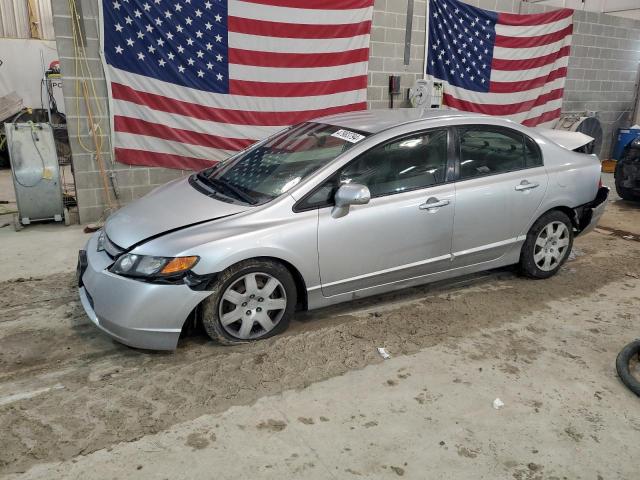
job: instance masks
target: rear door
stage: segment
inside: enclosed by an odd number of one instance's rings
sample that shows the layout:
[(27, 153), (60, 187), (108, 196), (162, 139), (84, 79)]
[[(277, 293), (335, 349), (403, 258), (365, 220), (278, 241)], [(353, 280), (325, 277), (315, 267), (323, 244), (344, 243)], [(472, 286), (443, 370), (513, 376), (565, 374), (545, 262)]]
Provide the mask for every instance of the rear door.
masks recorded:
[(506, 128), (481, 125), (469, 125), (457, 128), (458, 155), (456, 189), (456, 203), (452, 246), (453, 266), (459, 267), (497, 259), (526, 234), (524, 230), (544, 198), (548, 182), (547, 175), (538, 146), (532, 139), (518, 131)]

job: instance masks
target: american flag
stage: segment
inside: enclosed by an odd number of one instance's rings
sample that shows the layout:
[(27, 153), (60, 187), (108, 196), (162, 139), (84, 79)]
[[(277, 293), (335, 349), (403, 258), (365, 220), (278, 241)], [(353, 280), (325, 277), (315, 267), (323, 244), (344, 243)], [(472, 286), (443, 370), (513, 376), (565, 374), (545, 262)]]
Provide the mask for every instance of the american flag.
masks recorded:
[(115, 160), (123, 163), (185, 169), (202, 168), (290, 125), (323, 115), (366, 109), (367, 72), (373, 0), (146, 0), (102, 0), (102, 38), (106, 72), (109, 79)]
[(429, 0), (429, 13), (426, 73), (433, 78), (444, 81), (444, 104), (456, 109), (505, 117), (529, 126), (553, 126), (560, 114), (573, 28), (572, 19), (573, 10), (564, 9), (538, 14), (511, 14), (488, 11), (454, 0)]

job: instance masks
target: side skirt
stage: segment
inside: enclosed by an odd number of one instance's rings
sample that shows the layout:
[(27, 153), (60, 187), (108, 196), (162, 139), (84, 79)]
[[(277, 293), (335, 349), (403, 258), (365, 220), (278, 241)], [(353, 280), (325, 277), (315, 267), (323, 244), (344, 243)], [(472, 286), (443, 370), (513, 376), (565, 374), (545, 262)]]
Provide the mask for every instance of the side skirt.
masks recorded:
[(502, 256), (493, 260), (425, 275), (410, 278), (398, 281), (375, 286), (328, 297), (323, 296), (320, 288), (315, 288), (307, 290), (308, 298), (308, 310), (316, 309), (340, 303), (386, 293), (448, 279), (514, 264), (519, 263), (521, 247), (524, 241), (518, 241)]

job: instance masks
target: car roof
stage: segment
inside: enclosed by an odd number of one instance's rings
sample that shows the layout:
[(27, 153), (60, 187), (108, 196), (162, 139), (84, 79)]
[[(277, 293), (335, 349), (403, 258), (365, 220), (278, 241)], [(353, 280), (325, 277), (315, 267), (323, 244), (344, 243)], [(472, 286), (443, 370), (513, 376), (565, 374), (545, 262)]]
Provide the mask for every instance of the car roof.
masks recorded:
[(360, 111), (327, 116), (316, 119), (313, 121), (342, 127), (346, 129), (360, 131), (374, 134), (399, 125), (416, 122), (423, 120), (433, 120), (464, 117), (469, 118), (481, 118), (485, 115), (454, 110), (438, 109), (428, 109), (403, 108), (399, 109), (389, 109)]

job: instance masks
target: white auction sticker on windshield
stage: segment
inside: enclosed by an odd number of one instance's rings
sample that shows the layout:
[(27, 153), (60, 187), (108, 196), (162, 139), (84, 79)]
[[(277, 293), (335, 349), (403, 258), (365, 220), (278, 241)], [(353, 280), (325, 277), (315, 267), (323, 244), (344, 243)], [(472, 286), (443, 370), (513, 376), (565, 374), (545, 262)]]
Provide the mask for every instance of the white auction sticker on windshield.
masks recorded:
[(362, 135), (348, 130), (341, 129), (332, 134), (331, 136), (336, 137), (342, 139), (351, 143), (356, 143), (366, 137)]

